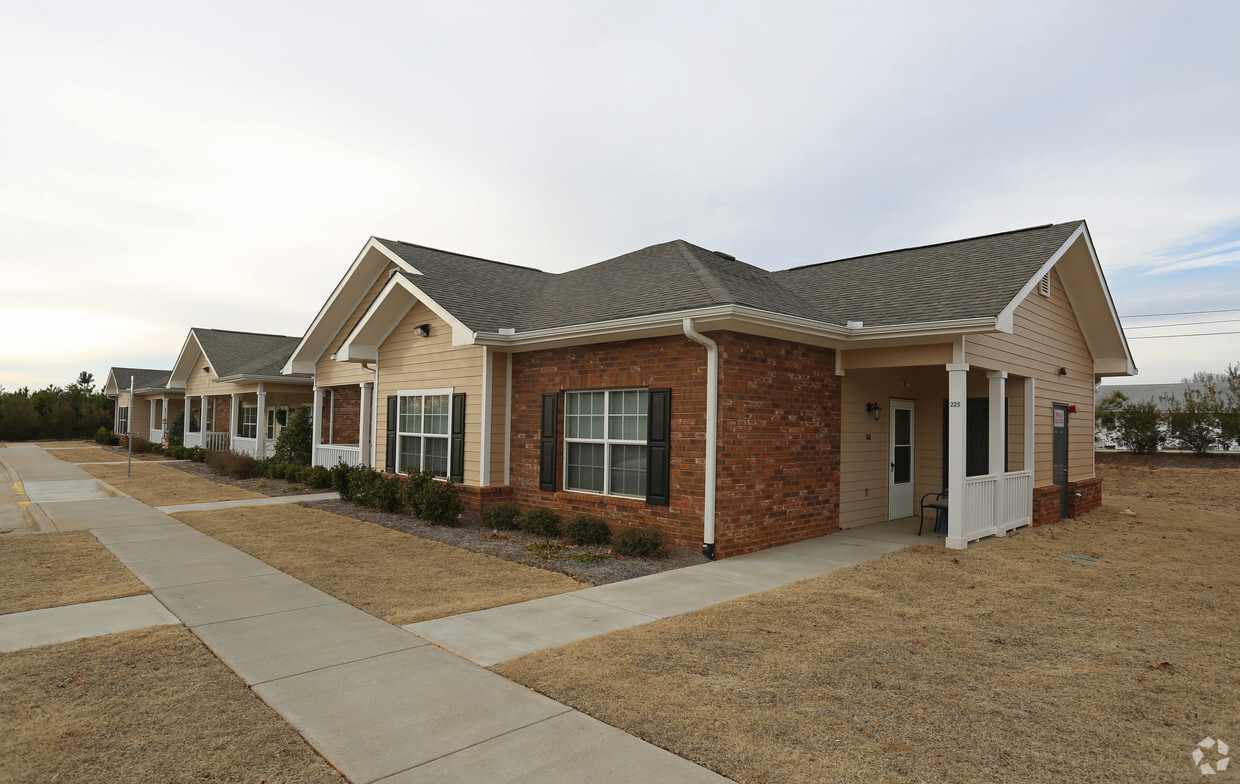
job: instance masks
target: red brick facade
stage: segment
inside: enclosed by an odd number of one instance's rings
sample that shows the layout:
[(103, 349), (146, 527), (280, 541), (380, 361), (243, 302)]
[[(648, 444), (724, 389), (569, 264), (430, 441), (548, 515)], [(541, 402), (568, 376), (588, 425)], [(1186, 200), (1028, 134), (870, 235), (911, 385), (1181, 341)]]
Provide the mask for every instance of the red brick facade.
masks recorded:
[[(1070, 482), (1068, 489), (1068, 517), (1071, 518), (1100, 506), (1102, 498), (1102, 477), (1092, 477)], [(1033, 489), (1033, 524), (1040, 525), (1060, 521), (1060, 485), (1049, 485)]]
[(211, 428), (209, 432), (217, 432), (224, 433), (229, 432), (231, 408), (231, 396), (227, 395), (208, 396), (207, 403), (207, 412), (214, 411), (214, 417), (211, 421)]
[[(546, 506), (564, 514), (589, 513), (620, 523), (658, 526), (672, 544), (697, 548), (703, 542), (705, 435), (706, 348), (683, 337), (665, 337), (513, 354), (511, 474), (513, 498), (521, 507)], [(722, 331), (708, 335), (719, 343), (720, 365), (716, 555), (723, 557), (821, 535), (838, 529), (839, 413), (840, 387), (831, 350)], [(649, 505), (643, 500), (561, 490), (539, 491), (540, 412), (543, 393), (559, 393), (557, 488), (562, 487), (564, 391), (626, 387), (671, 388), (670, 505)]]
[(324, 396), (321, 427), (321, 444), (359, 444), (361, 401), (361, 388), (357, 384), (330, 388), (324, 390)]

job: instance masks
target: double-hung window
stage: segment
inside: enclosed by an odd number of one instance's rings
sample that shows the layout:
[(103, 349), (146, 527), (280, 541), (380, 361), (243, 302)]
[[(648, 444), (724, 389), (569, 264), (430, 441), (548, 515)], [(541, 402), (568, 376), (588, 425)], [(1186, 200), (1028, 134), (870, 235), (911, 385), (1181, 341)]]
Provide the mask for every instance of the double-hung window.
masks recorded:
[(407, 474), (422, 470), (428, 470), (437, 477), (448, 478), (449, 472), (451, 406), (452, 394), (450, 389), (442, 390), (404, 391), (399, 393), (396, 434), (398, 442), (396, 471)]
[(129, 406), (118, 406), (118, 412), (117, 427), (116, 432), (123, 434), (129, 432)]
[(252, 439), (257, 437), (258, 409), (256, 405), (253, 406), (243, 405), (241, 406), (238, 436), (244, 438), (248, 438)]
[(643, 389), (579, 391), (565, 393), (565, 489), (633, 497), (645, 497), (647, 492), (647, 439), (648, 391)]

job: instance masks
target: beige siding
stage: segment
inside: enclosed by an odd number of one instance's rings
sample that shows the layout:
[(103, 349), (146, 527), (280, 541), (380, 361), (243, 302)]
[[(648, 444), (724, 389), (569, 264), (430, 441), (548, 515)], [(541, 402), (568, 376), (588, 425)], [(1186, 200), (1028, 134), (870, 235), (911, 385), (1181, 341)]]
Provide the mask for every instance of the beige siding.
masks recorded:
[[(466, 393), (464, 484), (475, 486), (479, 484), (482, 405), (482, 348), (475, 346), (453, 347), (450, 327), (419, 301), (410, 311), (379, 348), (378, 418), (375, 436), (379, 467), (383, 468), (387, 437), (387, 397), (404, 390), (451, 388), (453, 393)], [(430, 324), (430, 335), (424, 338), (415, 336), (412, 330), (420, 324)]]
[(209, 383), (214, 376), (201, 351), (197, 351), (193, 363), (193, 369), (186, 380), (185, 396), (197, 396), (219, 394), (213, 390), (219, 386)]
[[(914, 400), (914, 504), (926, 493), (940, 491), (942, 474), (942, 408), (946, 393), (946, 374), (942, 368), (893, 368), (889, 369), (850, 371), (844, 375), (841, 394), (840, 526), (846, 528), (888, 520), (890, 405), (891, 398)], [(877, 402), (883, 410), (878, 422), (866, 410), (866, 402)]]
[[(997, 333), (967, 337), (966, 342), (967, 361), (974, 367), (1005, 370), (1012, 374), (1033, 377), (1036, 385), (1035, 408), (1035, 487), (1052, 484), (1052, 402), (1075, 404), (1079, 412), (1069, 417), (1069, 479), (1076, 480), (1093, 476), (1093, 410), (1094, 364), (1073, 310), (1057, 272), (1051, 271), (1051, 298), (1043, 297), (1036, 288), (1015, 311), (1014, 334)], [(1061, 367), (1067, 370), (1066, 376), (1058, 374)]]
[(324, 387), (348, 384), (358, 384), (372, 380), (371, 374), (361, 368), (360, 363), (350, 362), (337, 362), (330, 357), (337, 352), (349, 334), (388, 281), (390, 272), (397, 267), (393, 264), (389, 264), (375, 282), (340, 330), (330, 343), (327, 349), (317, 361), (315, 372), (315, 382), (317, 386)]

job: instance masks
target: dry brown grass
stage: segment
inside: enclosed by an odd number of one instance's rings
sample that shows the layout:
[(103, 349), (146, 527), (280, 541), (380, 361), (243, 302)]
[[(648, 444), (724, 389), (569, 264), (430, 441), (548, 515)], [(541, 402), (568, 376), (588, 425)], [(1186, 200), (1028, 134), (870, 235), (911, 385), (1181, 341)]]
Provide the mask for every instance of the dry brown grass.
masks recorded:
[(417, 537), (325, 511), (290, 504), (175, 514), (180, 520), (338, 598), (397, 626), (576, 590), (582, 585), (571, 578)]
[(135, 461), (131, 476), (126, 476), (126, 465), (83, 465), (82, 469), (142, 502), (154, 506), (259, 498), (265, 497), (257, 492), (218, 483), (174, 469), (170, 466), (149, 463), (139, 464)]
[(151, 628), (0, 655), (0, 771), (0, 782), (55, 782), (69, 784), (212, 782), (260, 782), (294, 784), (344, 781), (293, 729), (255, 695), (185, 628), (177, 626)]
[[(742, 782), (897, 781), (1018, 782), (1198, 780), (1189, 755), (1202, 737), (1240, 738), (1240, 691), (1236, 620), (1240, 615), (1240, 517), (1240, 471), (1107, 469), (1105, 507), (1080, 518), (981, 543), (963, 552), (922, 546), (727, 604), (527, 656), (496, 667), (497, 672)], [(1092, 565), (1060, 557), (1066, 552), (1097, 553), (1102, 560)]]
[(87, 531), (76, 531), (4, 536), (0, 541), (0, 613), (4, 614), (122, 597), (146, 593), (147, 589), (131, 572)]
[(112, 462), (127, 459), (125, 454), (118, 454), (100, 447), (83, 447), (79, 448), (60, 448), (47, 450), (49, 454), (63, 461), (73, 463), (89, 463)]

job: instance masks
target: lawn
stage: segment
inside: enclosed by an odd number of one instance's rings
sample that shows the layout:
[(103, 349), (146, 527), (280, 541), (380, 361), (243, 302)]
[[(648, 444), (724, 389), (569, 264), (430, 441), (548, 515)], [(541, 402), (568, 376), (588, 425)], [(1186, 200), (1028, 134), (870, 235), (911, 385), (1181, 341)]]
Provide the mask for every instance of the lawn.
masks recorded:
[(229, 485), (217, 483), (176, 469), (167, 465), (134, 462), (132, 474), (127, 476), (127, 465), (81, 465), (83, 470), (142, 502), (152, 506), (158, 506), (231, 500), (261, 498), (263, 494)]
[(294, 504), (179, 513), (174, 517), (299, 579), (392, 624), (402, 625), (576, 590), (583, 586), (572, 578), (395, 531), (376, 524)]
[[(1240, 654), (1235, 623), (1240, 614), (1240, 518), (1240, 470), (1101, 467), (1106, 494), (1103, 508), (1076, 519), (978, 543), (961, 552), (921, 545), (822, 576), (718, 606), (523, 657), (495, 667), (499, 673), (741, 782), (1016, 781), (1024, 782), (1197, 780), (1190, 753), (1205, 735), (1240, 744)], [(1063, 557), (1064, 553), (1096, 554), (1094, 564)]]
[(201, 781), (299, 784), (340, 783), (346, 781), (308, 746), (293, 728), (265, 704), (187, 629), (172, 626), (149, 628), (0, 655), (0, 771), (0, 782), (56, 782), (60, 784), (129, 784)]
[(0, 541), (0, 614), (26, 611), (73, 604), (98, 601), (146, 593), (147, 589), (131, 572), (87, 531), (6, 535)]

